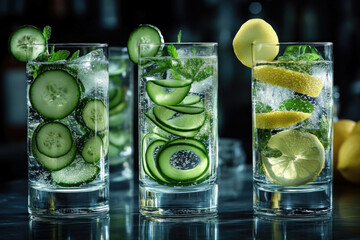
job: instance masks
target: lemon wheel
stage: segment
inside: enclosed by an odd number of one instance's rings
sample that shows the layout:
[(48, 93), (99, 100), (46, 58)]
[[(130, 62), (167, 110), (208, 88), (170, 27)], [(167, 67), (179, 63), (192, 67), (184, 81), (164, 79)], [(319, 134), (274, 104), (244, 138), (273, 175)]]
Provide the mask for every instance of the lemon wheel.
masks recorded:
[(279, 150), (282, 154), (280, 157), (263, 157), (263, 164), (266, 174), (270, 180), (277, 184), (287, 186), (296, 186), (303, 185), (312, 181), (319, 175), (324, 165), (325, 159), (325, 151), (321, 143), (315, 135), (297, 130), (292, 129), (279, 132), (271, 137), (268, 143), (268, 147)]

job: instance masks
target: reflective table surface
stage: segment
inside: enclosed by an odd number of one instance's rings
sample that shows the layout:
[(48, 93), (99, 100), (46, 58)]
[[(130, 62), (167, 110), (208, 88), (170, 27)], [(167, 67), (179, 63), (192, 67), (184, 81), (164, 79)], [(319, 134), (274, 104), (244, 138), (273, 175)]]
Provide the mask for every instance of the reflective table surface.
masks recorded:
[(154, 239), (158, 240), (167, 239), (288, 239), (360, 239), (360, 186), (348, 184), (334, 185), (334, 211), (332, 216), (314, 219), (265, 219), (254, 216), (252, 212), (252, 181), (251, 166), (247, 166), (240, 170), (221, 170), (219, 176), (219, 212), (216, 217), (205, 219), (146, 219), (138, 213), (138, 188), (136, 182), (111, 183), (110, 205), (111, 209), (109, 214), (93, 218), (85, 218), (61, 220), (51, 220), (47, 219), (35, 220), (30, 219), (27, 212), (27, 181), (21, 180), (0, 183), (0, 239), (83, 239)]

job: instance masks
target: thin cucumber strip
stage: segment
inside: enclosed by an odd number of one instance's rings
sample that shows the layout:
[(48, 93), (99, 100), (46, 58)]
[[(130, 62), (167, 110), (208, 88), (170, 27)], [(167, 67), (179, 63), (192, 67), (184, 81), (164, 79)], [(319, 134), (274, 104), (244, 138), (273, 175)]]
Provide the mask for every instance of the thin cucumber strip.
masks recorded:
[(174, 145), (186, 144), (187, 145), (192, 145), (200, 149), (206, 153), (207, 153), (207, 151), (206, 147), (203, 143), (198, 140), (189, 138), (180, 138), (172, 140), (167, 143), (167, 146)]
[(154, 179), (155, 177), (155, 180), (160, 181), (164, 183), (168, 183), (170, 182), (166, 180), (158, 170), (157, 167), (156, 158), (153, 156), (157, 153), (154, 152), (166, 144), (166, 141), (162, 140), (156, 140), (152, 142), (151, 142), (147, 148), (146, 150), (145, 157), (145, 161), (146, 167), (149, 172)]
[[(162, 35), (159, 29), (154, 26), (147, 24), (143, 25), (141, 25), (131, 32), (127, 43), (127, 47), (130, 60), (136, 64), (138, 64), (139, 58), (138, 59), (139, 49), (139, 44), (142, 43), (164, 43), (164, 40)], [(141, 54), (142, 52), (142, 57), (152, 57), (156, 56), (161, 47), (160, 45), (155, 45), (152, 47), (147, 48), (149, 49), (142, 49)]]
[[(111, 109), (115, 107), (120, 104), (123, 100), (124, 96), (124, 92), (122, 88), (118, 87), (117, 88), (111, 89), (109, 92), (109, 109)], [(113, 95), (111, 99), (110, 98), (110, 94)], [(116, 93), (111, 93), (114, 92)]]
[(37, 148), (39, 152), (49, 157), (56, 158), (64, 155), (68, 153), (72, 147), (73, 141), (71, 133), (68, 127), (63, 124), (59, 122), (51, 122), (40, 125), (37, 130), (36, 128), (35, 135), (35, 139)]
[(74, 159), (76, 155), (77, 149), (75, 144), (72, 145), (72, 147), (68, 153), (60, 157), (54, 158), (49, 157), (41, 153), (37, 148), (36, 143), (34, 138), (33, 137), (32, 144), (32, 152), (34, 157), (40, 165), (49, 170), (56, 171), (54, 170), (59, 170), (69, 165)]
[[(10, 52), (14, 58), (21, 62), (31, 61), (31, 60), (35, 59), (38, 55), (46, 50), (46, 40), (41, 30), (33, 26), (29, 25), (26, 25), (21, 27), (11, 34), (9, 41), (9, 46)], [(27, 44), (36, 44), (36, 46), (27, 46)]]
[(88, 137), (81, 150), (81, 155), (86, 162), (91, 163), (97, 162), (102, 158), (100, 157), (104, 157), (105, 153), (105, 149), (104, 148), (102, 139), (99, 136), (95, 135), (93, 136)]
[(150, 109), (145, 115), (157, 126), (163, 130), (171, 134), (182, 137), (186, 137), (190, 138), (195, 136), (199, 131), (200, 130), (186, 131), (180, 131), (173, 129), (169, 128), (165, 126), (157, 120), (153, 112), (153, 109)]
[(192, 95), (187, 95), (182, 101), (180, 104), (181, 105), (191, 105), (197, 103), (201, 101), (201, 97), (200, 96), (195, 94), (190, 94)]
[(146, 84), (146, 90), (151, 100), (155, 103), (159, 105), (175, 105), (179, 103), (183, 100), (190, 90), (191, 86), (192, 85), (189, 85), (184, 87), (180, 87), (169, 89), (173, 91), (170, 92), (165, 89), (161, 86), (152, 81), (147, 81)]
[(177, 117), (177, 112), (166, 108), (161, 106), (154, 106), (153, 111), (154, 114), (157, 120), (162, 124), (169, 128), (171, 128), (178, 131), (191, 131), (200, 129), (204, 124), (205, 122), (206, 116), (204, 112), (203, 113), (195, 114), (182, 114), (178, 116)]
[(113, 108), (109, 110), (109, 116), (112, 116), (121, 112), (125, 110), (123, 109), (126, 109), (127, 105), (127, 102), (121, 102), (120, 104)]
[(204, 112), (205, 109), (202, 107), (193, 106), (189, 105), (175, 105), (171, 106), (170, 105), (166, 106), (163, 106), (171, 110), (175, 111), (179, 113), (190, 114), (198, 114)]
[(145, 173), (146, 174), (151, 178), (155, 180), (156, 180), (149, 171), (147, 167), (146, 160), (146, 154), (147, 148), (151, 143), (152, 142), (156, 140), (168, 141), (168, 139), (159, 135), (155, 133), (149, 133), (142, 137), (141, 147), (142, 145), (141, 152), (142, 156), (141, 159), (142, 167)]
[(57, 185), (65, 187), (74, 187), (84, 185), (84, 184), (92, 182), (97, 176), (100, 170), (100, 168), (99, 167), (92, 164), (86, 163), (85, 161), (77, 159), (73, 163), (66, 167), (60, 170), (51, 172), (51, 178), (53, 182)]
[(46, 118), (53, 119), (60, 119), (64, 118), (72, 112), (77, 106), (80, 100), (81, 94), (80, 88), (78, 83), (72, 75), (65, 71), (61, 70), (50, 70), (40, 74), (34, 81), (30, 86), (29, 95), (30, 100), (31, 104), (36, 111), (41, 115)]
[(129, 143), (130, 143), (131, 138), (130, 133), (120, 129), (112, 129), (109, 133), (109, 141), (111, 144), (116, 146), (122, 148)]
[(128, 116), (123, 113), (124, 112), (119, 112), (119, 113), (112, 115), (111, 116), (109, 112), (109, 126), (110, 128), (114, 127), (118, 127), (118, 126), (122, 125), (127, 117)]
[[(208, 157), (206, 153), (200, 149), (192, 145), (184, 144), (175, 144), (173, 145), (164, 146), (160, 151), (157, 156), (158, 165), (160, 173), (165, 177), (174, 181), (179, 182), (179, 183), (183, 181), (188, 183), (192, 180), (194, 180), (203, 175), (207, 170), (209, 166), (209, 161)], [(185, 162), (186, 161), (191, 161), (191, 159), (178, 159), (177, 162), (183, 161), (179, 167), (173, 166), (171, 159), (174, 154), (181, 151), (188, 151), (198, 156), (200, 162), (194, 167), (186, 169), (180, 169)]]
[(151, 82), (163, 87), (172, 88), (176, 88), (183, 87), (191, 85), (193, 81), (190, 79), (179, 80), (169, 79), (166, 79), (162, 80), (151, 80)]
[(86, 99), (85, 102), (84, 106), (81, 111), (81, 118), (85, 125), (86, 126), (90, 129), (96, 131), (102, 131), (106, 129), (108, 124), (108, 113), (105, 105), (101, 100), (97, 99)]

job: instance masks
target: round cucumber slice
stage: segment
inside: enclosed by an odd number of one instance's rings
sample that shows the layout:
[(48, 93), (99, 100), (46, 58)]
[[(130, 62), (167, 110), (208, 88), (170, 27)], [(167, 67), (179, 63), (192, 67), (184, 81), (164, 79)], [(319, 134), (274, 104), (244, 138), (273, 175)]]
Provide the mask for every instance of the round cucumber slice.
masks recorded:
[(81, 118), (85, 125), (90, 129), (96, 131), (102, 131), (106, 129), (108, 125), (108, 113), (105, 105), (101, 100), (97, 99), (87, 99), (84, 106), (81, 110)]
[(64, 155), (68, 153), (72, 147), (73, 141), (71, 133), (68, 127), (61, 123), (57, 122), (51, 122), (40, 125), (36, 132), (35, 138), (36, 142), (36, 146), (39, 152), (49, 157), (56, 158)]
[(64, 155), (60, 157), (55, 158), (49, 157), (41, 153), (37, 148), (36, 143), (34, 138), (33, 137), (32, 144), (32, 151), (33, 155), (39, 164), (40, 164), (45, 168), (52, 171), (59, 170), (69, 165), (74, 159), (76, 155), (77, 149), (75, 144), (73, 144), (69, 152)]
[(80, 88), (75, 78), (68, 73), (62, 70), (49, 70), (39, 75), (30, 86), (29, 95), (30, 101), (33, 107), (38, 113), (46, 118), (53, 119), (61, 119), (67, 116), (75, 109), (78, 104), (80, 100), (81, 95)]
[[(130, 60), (136, 64), (138, 63), (139, 57), (139, 43), (164, 43), (164, 40), (162, 35), (159, 29), (152, 25), (146, 24), (142, 25), (141, 25), (131, 32), (127, 43), (127, 47)], [(161, 47), (160, 45), (153, 45), (155, 46), (148, 48), (150, 49), (142, 49), (142, 57), (153, 57), (157, 54)]]
[(156, 118), (153, 112), (153, 109), (150, 109), (145, 115), (157, 126), (163, 130), (171, 134), (182, 137), (186, 137), (190, 138), (195, 136), (199, 131), (197, 128), (197, 130), (187, 131), (179, 131), (168, 127), (159, 122)]
[(154, 156), (156, 153), (154, 152), (166, 144), (166, 141), (162, 140), (156, 140), (152, 142), (151, 142), (149, 146), (147, 147), (145, 155), (145, 161), (146, 167), (151, 176), (157, 181), (159, 181), (163, 183), (169, 183), (169, 181), (164, 178), (157, 168), (157, 164)]
[(101, 169), (93, 164), (86, 163), (85, 161), (81, 160), (75, 160), (73, 163), (66, 167), (60, 170), (51, 172), (51, 178), (54, 183), (60, 186), (67, 187), (74, 187), (84, 185), (84, 184), (92, 182), (97, 176), (100, 170)]
[[(31, 61), (37, 57), (41, 53), (45, 51), (46, 47), (46, 40), (42, 32), (37, 28), (30, 25), (26, 25), (21, 27), (11, 34), (9, 41), (9, 46), (10, 52), (14, 58), (21, 62)], [(38, 44), (32, 47), (26, 46), (28, 44)]]
[(164, 87), (171, 88), (175, 88), (184, 87), (192, 84), (193, 81), (189, 79), (183, 80), (165, 79), (163, 80), (151, 80), (151, 82), (156, 84), (157, 85)]
[(81, 150), (81, 155), (86, 162), (91, 163), (98, 162), (101, 158), (101, 157), (105, 155), (105, 150), (104, 148), (102, 139), (99, 136), (95, 135), (94, 136), (88, 137), (88, 138), (83, 146)]
[(181, 114), (180, 116), (176, 116), (177, 112), (166, 108), (162, 106), (154, 106), (153, 111), (154, 114), (157, 120), (164, 125), (175, 130), (182, 131), (191, 131), (200, 129), (204, 124), (205, 122), (206, 116), (204, 112), (203, 113), (195, 114)]
[(175, 105), (179, 103), (183, 100), (190, 90), (191, 86), (192, 85), (190, 85), (183, 87), (179, 87), (171, 89), (173, 91), (169, 92), (168, 90), (164, 89), (164, 87), (157, 84), (152, 80), (151, 81), (147, 81), (146, 86), (146, 90), (151, 100), (155, 103), (159, 105)]
[[(192, 145), (184, 144), (176, 144), (172, 145), (167, 145), (162, 148), (157, 156), (158, 165), (160, 173), (165, 177), (179, 183), (184, 182), (190, 183), (191, 180), (195, 180), (204, 174), (207, 170), (209, 166), (209, 160), (207, 154), (202, 150)], [(197, 155), (199, 162), (195, 167), (188, 167), (184, 169), (182, 165), (186, 165), (186, 162), (190, 162), (194, 159), (186, 159), (188, 158), (180, 159), (176, 159), (175, 164), (171, 162), (172, 156), (181, 151), (186, 151), (191, 153)], [(186, 153), (181, 155), (187, 155)]]

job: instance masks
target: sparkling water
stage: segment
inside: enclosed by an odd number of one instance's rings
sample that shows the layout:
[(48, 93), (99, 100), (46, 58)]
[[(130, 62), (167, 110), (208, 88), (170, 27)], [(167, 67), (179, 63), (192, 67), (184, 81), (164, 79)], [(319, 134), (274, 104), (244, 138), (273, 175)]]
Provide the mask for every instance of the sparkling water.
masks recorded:
[[(272, 111), (279, 111), (281, 103), (285, 100), (297, 98), (301, 97), (306, 99), (312, 104), (314, 108), (309, 118), (292, 126), (274, 129), (257, 129), (255, 123), (253, 125), (253, 169), (254, 191), (254, 209), (256, 213), (268, 215), (297, 216), (310, 216), (327, 214), (331, 211), (332, 205), (332, 102), (333, 66), (331, 61), (300, 61), (296, 62), (296, 67), (302, 71), (315, 77), (319, 77), (323, 82), (323, 87), (319, 96), (313, 97), (303, 94), (298, 93), (290, 89), (253, 79), (252, 84), (252, 93), (253, 121), (255, 122), (256, 114), (262, 111), (256, 108), (261, 104), (265, 104), (271, 107)], [(285, 186), (274, 183), (267, 175), (264, 170), (263, 159), (265, 156), (265, 151), (261, 145), (264, 144), (264, 133), (269, 134), (267, 140), (279, 132), (291, 129), (312, 133), (319, 139), (323, 146), (325, 151), (325, 163), (319, 175), (312, 181), (304, 185), (298, 186)], [(280, 62), (274, 61), (258, 64), (255, 66), (265, 65), (285, 68), (293, 70), (294, 62)]]
[[(76, 157), (70, 165), (74, 167), (86, 164), (80, 153), (81, 146), (83, 145), (83, 138), (89, 131), (84, 125), (80, 123), (76, 116), (76, 111), (81, 107), (81, 103), (84, 99), (93, 98), (101, 100), (108, 109), (108, 63), (103, 51), (103, 49), (98, 49), (76, 59), (72, 61), (36, 62), (29, 62), (27, 65), (27, 77), (28, 135), (27, 142), (28, 140), (28, 172), (29, 194), (29, 212), (34, 216), (58, 216), (87, 215), (100, 212), (104, 212), (108, 210), (108, 183), (109, 175), (106, 146), (103, 144), (100, 160), (93, 164), (99, 168), (99, 172), (95, 178), (88, 183), (84, 183), (73, 187), (63, 187), (56, 184), (51, 180), (51, 171), (43, 167), (36, 159), (33, 154), (32, 147), (32, 141), (35, 129), (41, 124), (48, 121), (53, 121), (62, 123), (70, 130), (73, 140), (73, 144), (76, 144), (77, 152)], [(32, 106), (29, 95), (29, 91), (34, 81), (40, 74), (50, 70), (62, 70), (70, 74), (78, 81), (81, 91), (81, 98), (79, 103), (75, 110), (65, 117), (57, 120), (50, 120), (38, 113)], [(107, 133), (107, 129), (101, 132), (95, 130), (94, 134), (99, 136)], [(67, 167), (61, 169), (66, 171)]]

